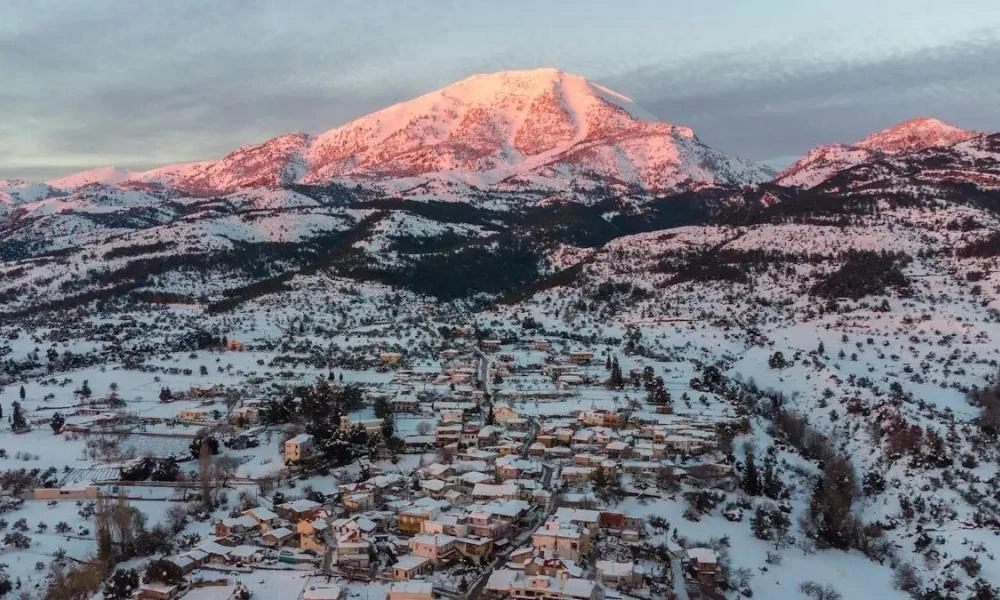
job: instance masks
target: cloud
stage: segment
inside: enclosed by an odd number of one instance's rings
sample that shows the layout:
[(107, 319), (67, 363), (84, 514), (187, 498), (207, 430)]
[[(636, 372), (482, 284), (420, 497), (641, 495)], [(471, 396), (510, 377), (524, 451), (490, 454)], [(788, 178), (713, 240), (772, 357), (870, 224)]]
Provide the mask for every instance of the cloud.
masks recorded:
[[(555, 66), (578, 70), (632, 97), (663, 118), (694, 127), (702, 139), (713, 146), (760, 159), (800, 153), (817, 143), (854, 139), (899, 120), (927, 113), (966, 127), (998, 129), (1000, 74), (992, 65), (1000, 47), (996, 30), (969, 37), (955, 26), (941, 26), (941, 37), (967, 40), (913, 51), (914, 35), (903, 22), (908, 50), (884, 56), (886, 44), (852, 44), (844, 51), (823, 51), (843, 37), (830, 34), (824, 44), (813, 44), (807, 34), (778, 22), (773, 33), (762, 25), (740, 37), (725, 33), (746, 28), (743, 16), (720, 23), (712, 19), (683, 20), (686, 9), (673, 14), (676, 29), (662, 40), (641, 27), (660, 27), (653, 11), (670, 9), (667, 2), (651, 2), (619, 16), (631, 25), (605, 23), (614, 8), (567, 13), (555, 4), (542, 3), (526, 17), (504, 5), (473, 8), (467, 3), (409, 3), (369, 0), (300, 0), (292, 4), (252, 0), (175, 0), (163, 3), (65, 0), (35, 11), (0, 4), (0, 141), (0, 176), (47, 177), (107, 163), (136, 168), (176, 161), (211, 158), (291, 130), (321, 132), (354, 118), (476, 72), (533, 66)], [(700, 27), (714, 35), (698, 47)]]
[(788, 57), (717, 55), (666, 68), (646, 68), (614, 77), (614, 84), (637, 90), (633, 96), (657, 116), (692, 126), (704, 142), (759, 159), (802, 153), (811, 147), (823, 143), (855, 141), (871, 132), (916, 116), (934, 116), (971, 129), (1000, 130), (1000, 72), (994, 67), (1000, 52), (1000, 39), (988, 33), (968, 41), (883, 57), (870, 57), (852, 62), (830, 61), (801, 62), (789, 51)]

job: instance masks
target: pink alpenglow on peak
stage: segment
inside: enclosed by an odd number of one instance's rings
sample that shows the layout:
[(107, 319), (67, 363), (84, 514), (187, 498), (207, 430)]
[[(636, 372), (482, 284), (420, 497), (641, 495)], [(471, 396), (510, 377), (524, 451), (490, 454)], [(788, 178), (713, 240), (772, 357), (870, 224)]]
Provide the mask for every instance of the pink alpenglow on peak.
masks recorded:
[(903, 122), (873, 134), (856, 143), (857, 147), (878, 151), (888, 154), (902, 154), (934, 147), (947, 147), (979, 135), (979, 132), (964, 130), (933, 118), (918, 118)]
[(658, 120), (625, 95), (555, 68), (476, 75), (451, 85), (373, 113), (316, 136), (300, 133), (287, 134), (262, 143), (242, 147), (219, 160), (162, 167), (139, 173), (114, 171), (114, 176), (72, 176), (52, 183), (59, 188), (76, 188), (82, 182), (115, 185), (136, 182), (159, 185), (193, 195), (223, 194), (256, 187), (272, 187), (293, 183), (364, 182), (404, 188), (426, 184), (458, 185), (487, 190), (513, 190), (528, 184), (534, 189), (594, 188), (610, 184), (663, 193), (693, 185), (757, 183), (771, 178), (770, 170), (703, 145), (691, 129)]
[(775, 182), (783, 185), (805, 188), (811, 188), (825, 181), (834, 174), (877, 157), (899, 156), (933, 148), (948, 147), (981, 135), (977, 132), (964, 130), (932, 118), (919, 118), (903, 122), (870, 135), (852, 145), (838, 144), (817, 146), (777, 176)]

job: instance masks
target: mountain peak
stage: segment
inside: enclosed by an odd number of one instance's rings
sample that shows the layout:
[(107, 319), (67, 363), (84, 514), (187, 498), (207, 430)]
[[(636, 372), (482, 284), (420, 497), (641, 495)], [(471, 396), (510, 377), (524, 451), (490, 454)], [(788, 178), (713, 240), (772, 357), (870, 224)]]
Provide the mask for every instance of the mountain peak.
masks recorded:
[(702, 144), (691, 129), (659, 120), (638, 106), (631, 98), (581, 76), (551, 68), (482, 73), (359, 118), (316, 136), (294, 132), (260, 143), (240, 147), (219, 160), (169, 166), (138, 173), (111, 170), (74, 176), (57, 187), (73, 188), (91, 182), (114, 184), (136, 181), (199, 196), (230, 193), (243, 188), (280, 186), (290, 183), (318, 184), (340, 179), (369, 182), (391, 188), (398, 182), (401, 189), (465, 187), (515, 192), (525, 187), (550, 190), (591, 189), (611, 185), (662, 193), (697, 184), (742, 184), (770, 179), (770, 173), (758, 165), (721, 153)]
[(890, 154), (902, 154), (922, 150), (927, 148), (949, 146), (979, 135), (977, 132), (964, 130), (955, 126), (945, 123), (935, 118), (922, 117), (907, 120), (868, 136), (854, 145), (858, 147)]

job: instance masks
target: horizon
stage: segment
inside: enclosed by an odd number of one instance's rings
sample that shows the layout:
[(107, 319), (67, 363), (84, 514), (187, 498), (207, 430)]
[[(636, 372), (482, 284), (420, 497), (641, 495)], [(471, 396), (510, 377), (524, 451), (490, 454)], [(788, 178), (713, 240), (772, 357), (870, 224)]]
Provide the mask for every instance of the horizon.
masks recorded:
[(933, 117), (965, 129), (990, 132), (1000, 128), (1000, 75), (988, 67), (1000, 50), (1000, 5), (970, 0), (962, 11), (928, 2), (918, 10), (901, 0), (872, 5), (858, 0), (797, 6), (790, 0), (773, 0), (750, 7), (733, 2), (726, 11), (689, 8), (678, 2), (640, 2), (624, 10), (597, 2), (575, 3), (573, 12), (560, 9), (565, 5), (460, 8), (438, 5), (401, 8), (389, 2), (298, 3), (291, 7), (261, 1), (247, 6), (232, 2), (145, 7), (107, 0), (94, 3), (68, 2), (40, 11), (0, 6), (0, 64), (9, 77), (0, 105), (7, 118), (0, 128), (8, 147), (0, 151), (0, 178), (47, 180), (94, 168), (114, 166), (129, 170), (219, 158), (236, 148), (298, 130), (316, 134), (476, 74), (519, 69), (554, 68), (579, 75), (628, 96), (659, 119), (692, 128), (708, 146), (766, 164), (798, 157), (817, 145), (850, 142), (913, 117)]

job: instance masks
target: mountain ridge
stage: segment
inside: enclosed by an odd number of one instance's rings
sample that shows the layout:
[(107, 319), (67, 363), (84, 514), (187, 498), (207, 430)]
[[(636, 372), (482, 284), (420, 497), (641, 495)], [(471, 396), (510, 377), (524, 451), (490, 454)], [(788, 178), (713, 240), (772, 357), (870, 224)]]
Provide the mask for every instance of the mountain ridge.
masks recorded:
[(204, 196), (229, 193), (240, 189), (296, 183), (321, 184), (339, 180), (380, 181), (419, 177), (436, 183), (461, 181), (476, 189), (487, 189), (513, 179), (558, 191), (576, 183), (593, 188), (610, 181), (659, 194), (697, 184), (742, 184), (766, 181), (772, 174), (767, 168), (705, 146), (689, 128), (658, 120), (622, 93), (553, 68), (474, 75), (446, 87), (388, 107), (319, 134), (288, 133), (257, 144), (244, 145), (218, 160), (164, 166), (139, 173), (105, 167), (53, 180), (71, 191), (92, 183), (115, 185), (137, 182), (173, 188), (187, 194)]

